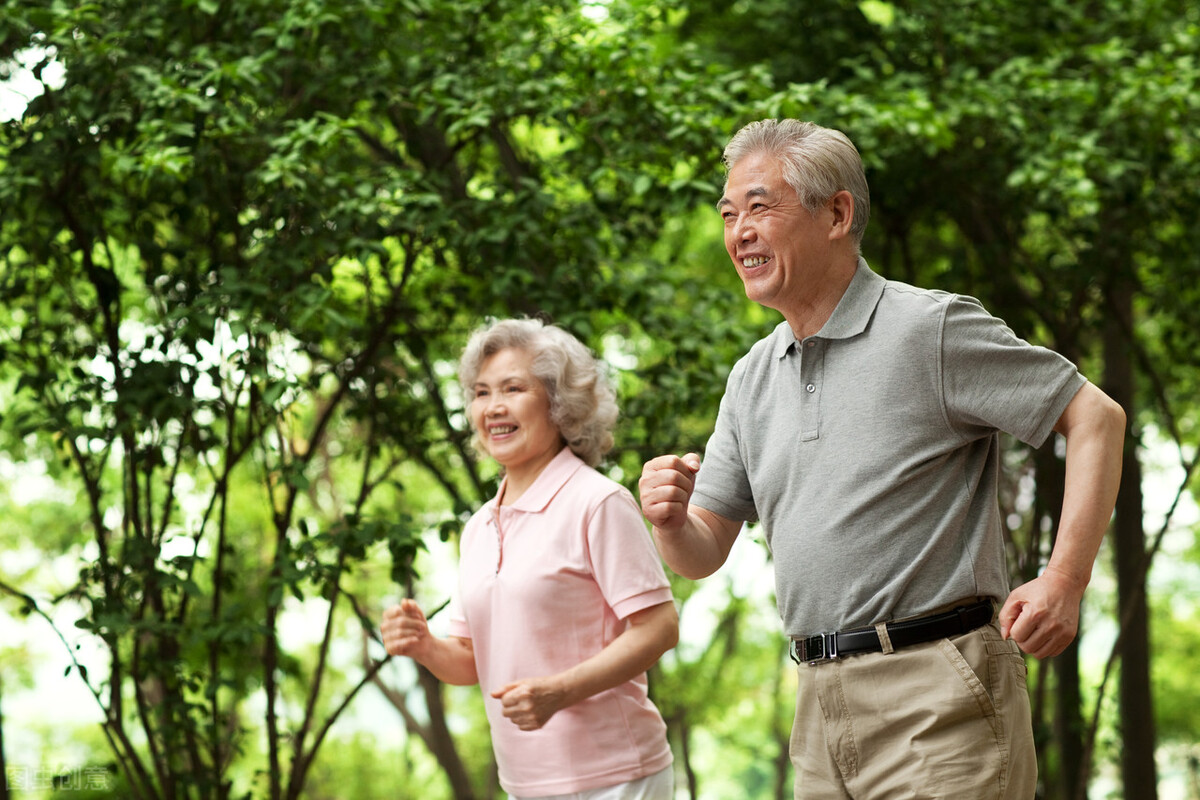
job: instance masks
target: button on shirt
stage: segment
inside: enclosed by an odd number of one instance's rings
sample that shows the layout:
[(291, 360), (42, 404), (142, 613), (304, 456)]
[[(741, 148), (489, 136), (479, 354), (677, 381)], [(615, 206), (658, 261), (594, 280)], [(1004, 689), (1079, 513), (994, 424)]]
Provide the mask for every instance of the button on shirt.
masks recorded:
[(673, 761), (661, 716), (648, 697), (645, 675), (557, 712), (540, 731), (523, 731), (503, 716), (500, 703), (489, 694), (515, 680), (557, 674), (595, 655), (624, 631), (629, 614), (672, 600), (669, 584), (639, 509), (628, 490), (589, 467), (565, 447), (512, 506), (499, 506), (493, 498), (469, 520), (462, 536), (458, 598), (450, 614), (449, 634), (471, 639), (503, 788), (516, 796), (538, 796), (564, 794), (626, 782), (657, 772)]

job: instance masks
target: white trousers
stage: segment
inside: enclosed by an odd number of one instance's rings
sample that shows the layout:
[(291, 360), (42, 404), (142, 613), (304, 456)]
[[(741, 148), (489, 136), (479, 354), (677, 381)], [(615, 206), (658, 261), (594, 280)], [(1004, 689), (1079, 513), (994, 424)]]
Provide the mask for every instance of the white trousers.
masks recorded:
[(671, 800), (674, 792), (674, 783), (673, 766), (668, 766), (657, 773), (629, 782), (574, 793), (534, 798), (522, 798), (509, 794), (510, 800)]

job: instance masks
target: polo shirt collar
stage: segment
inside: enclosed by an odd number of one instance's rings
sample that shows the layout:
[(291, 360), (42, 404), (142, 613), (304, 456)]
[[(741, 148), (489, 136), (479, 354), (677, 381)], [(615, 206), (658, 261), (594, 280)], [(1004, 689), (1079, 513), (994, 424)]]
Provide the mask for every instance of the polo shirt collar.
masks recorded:
[[(538, 513), (543, 511), (576, 471), (585, 464), (569, 447), (565, 445), (537, 477), (533, 483), (510, 508), (514, 510), (531, 513)], [(498, 498), (503, 494), (504, 485), (492, 502), (494, 506), (499, 507)]]
[[(866, 328), (882, 295), (887, 280), (872, 271), (863, 258), (859, 257), (855, 274), (831, 316), (815, 336), (824, 339), (847, 339), (862, 333)], [(786, 320), (775, 329), (772, 350), (776, 358), (782, 358), (797, 341)]]

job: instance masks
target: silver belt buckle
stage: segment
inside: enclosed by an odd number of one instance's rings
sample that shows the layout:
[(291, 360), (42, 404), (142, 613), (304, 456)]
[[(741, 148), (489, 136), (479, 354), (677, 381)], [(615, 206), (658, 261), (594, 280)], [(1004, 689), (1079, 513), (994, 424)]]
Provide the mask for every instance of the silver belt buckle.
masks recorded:
[(837, 632), (827, 633), (792, 640), (791, 648), (793, 660), (813, 666), (820, 662), (834, 660), (839, 657), (837, 642)]

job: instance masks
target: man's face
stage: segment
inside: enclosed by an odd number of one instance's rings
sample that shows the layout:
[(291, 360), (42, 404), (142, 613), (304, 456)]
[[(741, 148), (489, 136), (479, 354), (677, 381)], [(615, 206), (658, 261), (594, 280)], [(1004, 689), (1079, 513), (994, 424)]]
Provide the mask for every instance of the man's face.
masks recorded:
[(807, 279), (823, 271), (829, 252), (832, 212), (825, 206), (813, 216), (802, 204), (796, 191), (785, 181), (779, 161), (770, 155), (752, 154), (741, 159), (729, 172), (725, 194), (717, 206), (724, 221), (724, 236), (726, 248), (742, 280), (749, 299), (787, 314), (787, 309), (804, 300)]

